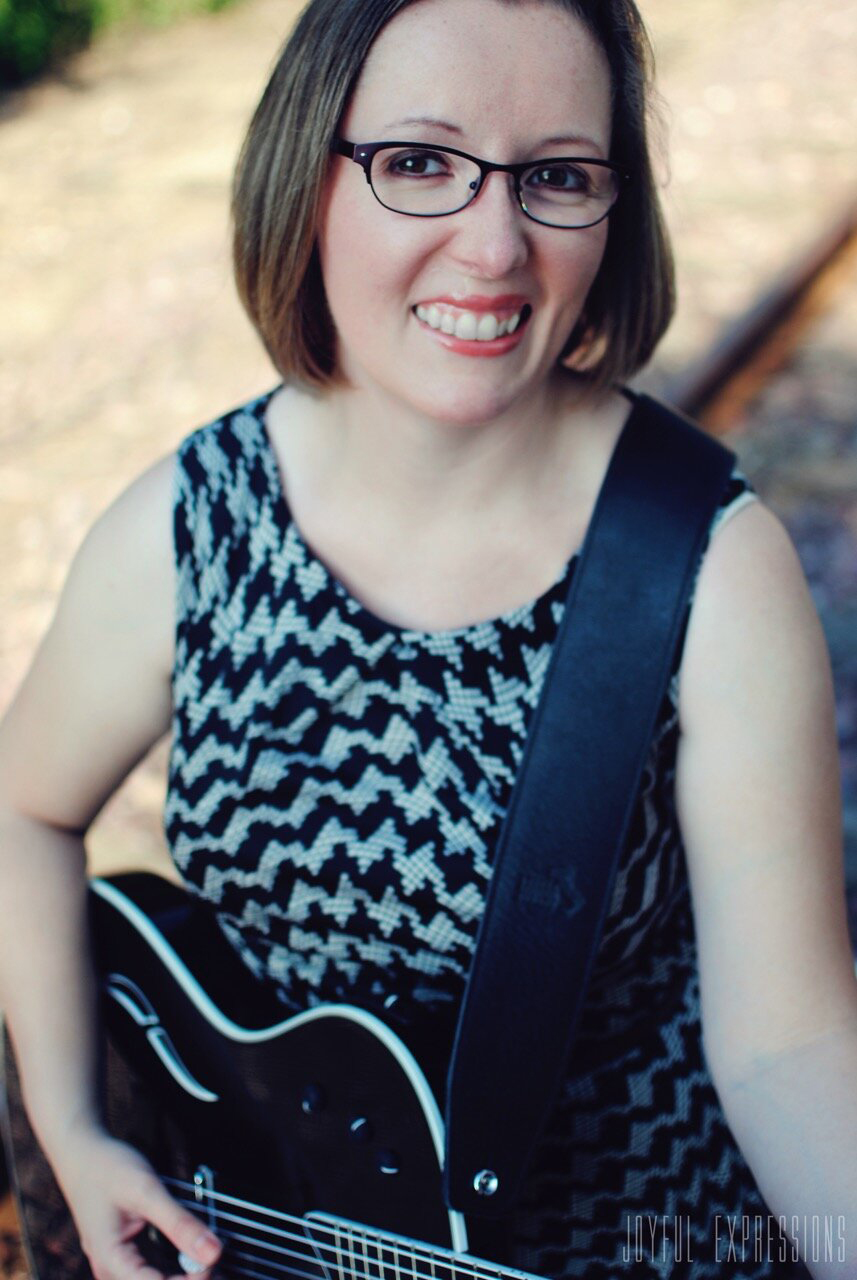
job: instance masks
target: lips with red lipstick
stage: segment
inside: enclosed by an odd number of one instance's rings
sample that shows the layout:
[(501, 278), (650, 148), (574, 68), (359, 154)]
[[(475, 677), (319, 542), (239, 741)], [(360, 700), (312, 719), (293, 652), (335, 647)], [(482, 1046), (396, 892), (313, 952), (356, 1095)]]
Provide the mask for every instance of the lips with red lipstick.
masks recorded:
[[(492, 297), (470, 295), (464, 298), (437, 297), (420, 302), (412, 310), (421, 324), (459, 343), (500, 345), (500, 340), (521, 332), (532, 314), (532, 306), (521, 295), (507, 295)], [(510, 347), (518, 343), (502, 342), (502, 347)]]

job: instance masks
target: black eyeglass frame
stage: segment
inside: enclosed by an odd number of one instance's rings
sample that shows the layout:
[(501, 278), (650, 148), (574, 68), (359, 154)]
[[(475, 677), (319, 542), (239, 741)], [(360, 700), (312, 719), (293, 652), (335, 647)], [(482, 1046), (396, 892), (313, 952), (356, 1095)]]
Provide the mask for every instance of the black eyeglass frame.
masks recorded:
[[(363, 168), (366, 179), (375, 198), (384, 208), (404, 216), (431, 218), (450, 216), (471, 205), (479, 194), (488, 175), (494, 171), (512, 174), (518, 203), (525, 215), (538, 224), (561, 230), (580, 230), (597, 225), (609, 216), (621, 193), (622, 184), (630, 180), (631, 173), (608, 161), (590, 157), (568, 156), (549, 157), (511, 164), (503, 164), (487, 161), (454, 147), (410, 141), (387, 141), (357, 144), (336, 136), (331, 145), (332, 152), (352, 160)], [(371, 179), (371, 167), (374, 157), (379, 151), (398, 147), (440, 152), (457, 156), (478, 165), (480, 177), (469, 199), (455, 209), (440, 213), (418, 213), (396, 209), (386, 204), (377, 193)], [(618, 179), (616, 197), (603, 214), (591, 222), (572, 226), (546, 222), (527, 209), (521, 183), (523, 174), (539, 166), (570, 162), (592, 165), (611, 170)]]

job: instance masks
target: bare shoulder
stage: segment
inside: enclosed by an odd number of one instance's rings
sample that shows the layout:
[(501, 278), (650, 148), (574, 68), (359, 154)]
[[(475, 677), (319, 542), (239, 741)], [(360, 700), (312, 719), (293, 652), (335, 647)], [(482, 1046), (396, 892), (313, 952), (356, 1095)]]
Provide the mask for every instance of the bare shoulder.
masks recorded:
[(762, 501), (748, 502), (716, 530), (701, 567), (683, 655), (679, 707), (682, 733), (692, 733), (716, 706), (738, 712), (743, 697), (767, 688), (772, 696), (764, 709), (774, 715), (776, 702), (775, 691), (785, 692), (784, 681), (800, 678), (798, 688), (789, 688), (790, 701), (800, 694), (811, 699), (832, 699), (829, 659), (823, 632), (795, 547), (782, 522)]
[(0, 727), (0, 799), (22, 812), (59, 826), (82, 831), (133, 765), (168, 728), (170, 712), (170, 677), (173, 663), (174, 581), (172, 530), (172, 492), (175, 458), (172, 454), (154, 464), (119, 496), (89, 530), (74, 559), (53, 619), (18, 692)]
[[(175, 453), (159, 459), (122, 491), (91, 527), (75, 557), (57, 615), (65, 608), (100, 602), (117, 615), (117, 622), (141, 626), (156, 640), (160, 631), (160, 641), (151, 656), (167, 674), (172, 666), (173, 561), (172, 512)], [(125, 605), (121, 610), (115, 608), (117, 593)]]

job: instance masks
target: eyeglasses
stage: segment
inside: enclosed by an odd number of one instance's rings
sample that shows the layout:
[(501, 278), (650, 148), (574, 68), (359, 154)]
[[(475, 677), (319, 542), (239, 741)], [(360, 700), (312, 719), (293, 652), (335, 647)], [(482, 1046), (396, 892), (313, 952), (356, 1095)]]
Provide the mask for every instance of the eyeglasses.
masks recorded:
[(519, 206), (529, 218), (544, 225), (567, 229), (580, 229), (595, 225), (607, 217), (619, 195), (622, 183), (631, 176), (610, 162), (597, 159), (570, 157), (547, 158), (515, 164), (496, 164), (452, 148), (392, 141), (356, 144), (337, 137), (331, 150), (360, 164), (378, 202), (393, 212), (422, 217), (446, 216), (460, 211), (477, 197), (488, 174), (497, 171), (511, 174)]

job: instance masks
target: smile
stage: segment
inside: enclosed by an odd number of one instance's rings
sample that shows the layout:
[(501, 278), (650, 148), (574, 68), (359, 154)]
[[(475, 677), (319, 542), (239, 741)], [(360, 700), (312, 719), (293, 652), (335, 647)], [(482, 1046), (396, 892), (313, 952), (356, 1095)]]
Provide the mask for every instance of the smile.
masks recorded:
[(529, 319), (532, 309), (527, 303), (511, 315), (498, 316), (490, 312), (476, 312), (458, 308), (454, 311), (433, 303), (429, 305), (417, 305), (414, 309), (417, 318), (431, 328), (464, 341), (491, 342), (503, 336), (513, 334), (521, 322)]

